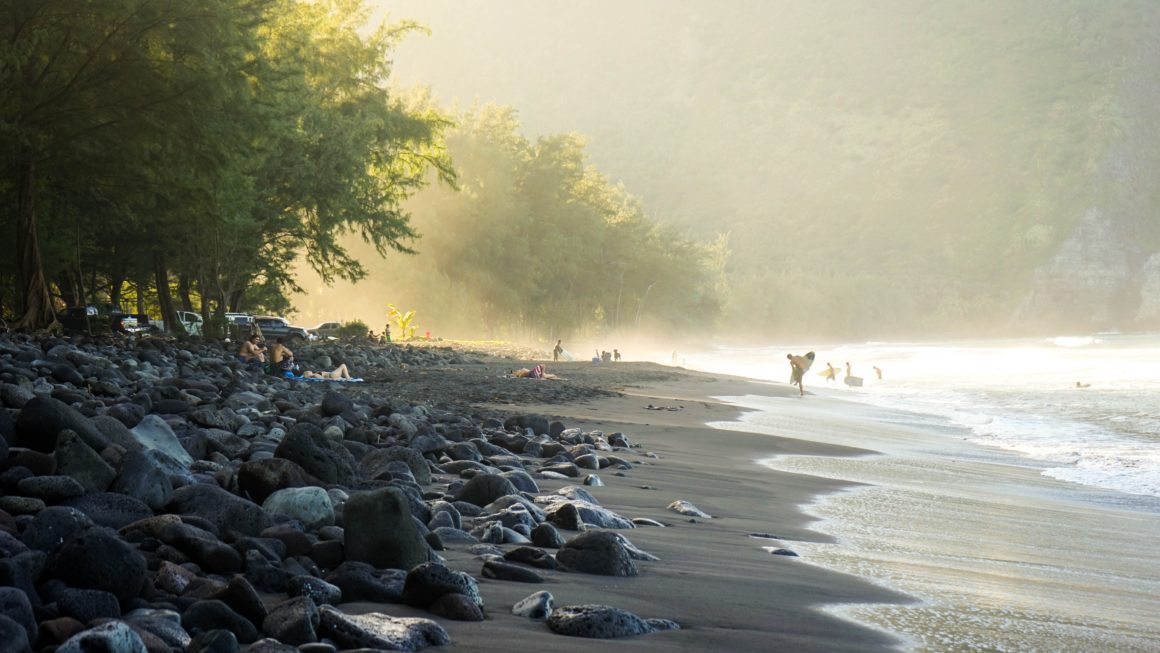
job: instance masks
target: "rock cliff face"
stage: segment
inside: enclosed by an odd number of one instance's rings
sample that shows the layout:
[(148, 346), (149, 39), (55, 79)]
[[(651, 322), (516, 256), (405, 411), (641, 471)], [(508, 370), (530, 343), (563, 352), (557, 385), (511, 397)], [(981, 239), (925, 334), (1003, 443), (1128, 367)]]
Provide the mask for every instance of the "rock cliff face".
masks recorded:
[(1034, 272), (1031, 290), (1017, 310), (1014, 319), (1014, 327), (1031, 330), (1055, 328), (1089, 330), (1131, 328), (1141, 310), (1142, 271), (1149, 256), (1138, 247), (1131, 230), (1099, 208), (1090, 208), (1053, 258)]
[(1106, 148), (1093, 158), (1091, 185), (1082, 218), (1051, 259), (1034, 271), (1029, 291), (1013, 316), (1012, 327), (1023, 330), (1063, 329), (1067, 330), (1144, 329), (1160, 328), (1160, 136), (1160, 125), (1155, 118), (1160, 101), (1160, 80), (1153, 72), (1160, 67), (1160, 47), (1152, 43), (1125, 65), (1124, 79), (1120, 85), (1114, 119), (1102, 121), (1096, 128)]

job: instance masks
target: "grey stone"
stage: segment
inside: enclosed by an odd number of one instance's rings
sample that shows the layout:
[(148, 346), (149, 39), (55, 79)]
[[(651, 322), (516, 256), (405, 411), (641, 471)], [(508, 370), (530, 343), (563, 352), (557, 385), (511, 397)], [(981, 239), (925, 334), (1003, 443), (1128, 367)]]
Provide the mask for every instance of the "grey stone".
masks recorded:
[(453, 570), (438, 562), (428, 562), (411, 569), (407, 574), (402, 597), (404, 602), (419, 607), (427, 607), (440, 597), (449, 593), (461, 594), (470, 598), (482, 609), (483, 599), (479, 591), (478, 585), (474, 578), (463, 572)]
[(13, 587), (0, 587), (0, 615), (6, 617), (21, 626), (30, 642), (35, 642), (37, 634), (37, 621), (34, 615), (32, 606), (26, 594), (22, 591)]
[(302, 596), (290, 599), (273, 607), (262, 623), (262, 631), (281, 642), (297, 646), (318, 641), (317, 631), (320, 621), (319, 610), (309, 597)]
[(343, 513), (345, 551), (348, 560), (366, 562), (380, 568), (410, 569), (431, 559), (434, 555), (412, 518), (408, 499), (403, 491), (393, 486), (370, 491), (354, 493), (345, 505)]
[(120, 539), (114, 531), (97, 526), (76, 533), (67, 540), (51, 560), (49, 571), (52, 577), (58, 578), (73, 587), (102, 590), (112, 593), (121, 601), (126, 601), (137, 596), (145, 585), (147, 572), (145, 559), (137, 549)]
[(17, 484), (17, 491), (22, 495), (41, 499), (48, 503), (54, 503), (83, 495), (86, 489), (74, 478), (64, 475), (49, 475), (47, 476), (37, 476), (21, 479)]
[(554, 598), (550, 592), (546, 591), (540, 591), (526, 597), (515, 604), (512, 609), (513, 614), (536, 620), (545, 620), (552, 613), (553, 609)]
[(147, 415), (140, 423), (131, 429), (131, 433), (140, 445), (146, 449), (158, 449), (186, 467), (193, 463), (193, 458), (180, 443), (173, 431), (163, 419), (156, 415)]
[(67, 428), (58, 435), (54, 456), (56, 460), (58, 473), (71, 477), (89, 492), (104, 492), (116, 476), (116, 471), (73, 431)]
[(262, 509), (271, 514), (280, 514), (300, 520), (310, 530), (334, 524), (334, 509), (329, 496), (325, 490), (319, 487), (303, 487), (299, 488), (287, 488), (275, 491), (262, 504)]
[(347, 561), (328, 574), (325, 580), (340, 589), (342, 593), (342, 602), (365, 601), (383, 603), (397, 603), (401, 601), (406, 575), (406, 571), (395, 569), (378, 570), (365, 562)]
[(534, 571), (513, 564), (491, 560), (484, 562), (482, 570), (482, 576), (488, 578), (518, 582), (533, 583), (542, 583), (544, 578)]
[(132, 497), (121, 494), (105, 492), (89, 493), (82, 496), (64, 501), (60, 505), (74, 508), (84, 513), (97, 525), (115, 529), (119, 529), (134, 522), (154, 516), (153, 512), (147, 505)]
[(30, 645), (30, 641), (24, 627), (7, 616), (0, 614), (0, 653), (27, 653), (33, 650)]
[(207, 519), (222, 531), (233, 530), (246, 535), (255, 536), (273, 524), (272, 518), (256, 504), (232, 494), (216, 485), (196, 484), (175, 489), (167, 508), (171, 512), (184, 515), (194, 515)]
[(92, 653), (98, 651), (112, 653), (147, 653), (147, 648), (139, 635), (126, 623), (118, 621), (111, 621), (86, 630), (73, 636), (56, 649), (56, 653)]
[(117, 476), (109, 487), (109, 491), (133, 497), (155, 510), (159, 510), (167, 504), (173, 494), (173, 487), (168, 473), (149, 456), (139, 451), (128, 451), (122, 458), (121, 465)]
[(608, 639), (641, 635), (653, 632), (653, 628), (647, 621), (632, 613), (610, 605), (582, 605), (562, 606), (555, 609), (547, 619), (548, 628), (558, 634), (577, 637)]
[(259, 633), (254, 624), (234, 611), (226, 604), (219, 600), (202, 600), (194, 603), (187, 608), (182, 616), (182, 626), (192, 634), (220, 628), (226, 629), (234, 633), (240, 643), (250, 643), (256, 641), (259, 637)]
[(450, 637), (444, 628), (432, 620), (417, 618), (397, 618), (379, 613), (370, 613), (359, 615), (347, 615), (329, 606), (323, 606), (320, 610), (320, 632), (344, 648), (358, 648), (417, 651), (430, 646), (440, 646), (450, 643)]
[(121, 616), (120, 606), (117, 597), (108, 592), (100, 590), (69, 588), (61, 592), (56, 601), (60, 615), (74, 618), (83, 623), (87, 623), (97, 618), (108, 618), (115, 619)]
[(636, 576), (640, 571), (621, 538), (615, 533), (604, 531), (588, 531), (571, 538), (558, 552), (555, 557), (560, 564), (570, 569), (585, 573), (610, 576)]
[(519, 492), (510, 480), (497, 474), (477, 474), (466, 483), (456, 494), (456, 501), (464, 501), (479, 506), (485, 506), (503, 496), (514, 494)]
[(45, 397), (34, 397), (22, 407), (16, 422), (17, 445), (43, 452), (53, 452), (59, 435), (63, 430), (71, 430), (92, 448), (99, 450), (107, 446), (108, 441), (89, 419), (65, 403), (57, 399)]
[(322, 579), (307, 575), (291, 577), (287, 584), (287, 594), (292, 597), (309, 597), (317, 605), (336, 605), (342, 602), (343, 594), (339, 587)]

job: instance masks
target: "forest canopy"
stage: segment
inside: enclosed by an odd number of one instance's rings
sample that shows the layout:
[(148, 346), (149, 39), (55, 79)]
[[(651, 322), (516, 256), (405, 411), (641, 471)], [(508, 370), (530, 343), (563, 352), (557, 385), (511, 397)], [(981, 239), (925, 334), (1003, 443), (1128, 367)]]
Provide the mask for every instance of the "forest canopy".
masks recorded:
[[(367, 11), (359, 0), (106, 0), (81, 5), (57, 0), (3, 0), (4, 42), (0, 68), (0, 145), (7, 153), (0, 174), (0, 224), (8, 256), (0, 257), (0, 313), (22, 328), (47, 328), (61, 307), (136, 302), (137, 313), (151, 313), (178, 331), (174, 310), (198, 311), (206, 318), (229, 311), (286, 312), (299, 283), (295, 272), (303, 261), (321, 281), (358, 281), (388, 253), (413, 254), (436, 273), (488, 333), (549, 335), (659, 324), (689, 330), (704, 327), (722, 312), (726, 242), (698, 243), (648, 217), (637, 199), (589, 165), (583, 137), (569, 133), (527, 140), (512, 108), (478, 107), (451, 117), (426, 98), (396, 96), (390, 85), (392, 49), (419, 25), (401, 21), (367, 31)], [(412, 216), (407, 200), (430, 184), (421, 216)]]
[(450, 166), (439, 136), (448, 124), (436, 111), (407, 109), (388, 93), (389, 51), (415, 25), (402, 22), (365, 33), (366, 12), (358, 1), (236, 0), (107, 0), (82, 4), (50, 0), (6, 0), (0, 4), (4, 43), (0, 63), (0, 145), (6, 153), (0, 178), (0, 225), (9, 255), (0, 258), (0, 309), (25, 328), (50, 326), (56, 307), (136, 299), (140, 312), (153, 305), (173, 330), (174, 291), (187, 310), (221, 313), (243, 307), (286, 309), (286, 293), (295, 287), (290, 265), (301, 256), (324, 278), (360, 279), (366, 270), (339, 242), (349, 232), (371, 244), (377, 254), (409, 250), (415, 236), (401, 202), (430, 180), (429, 171), (450, 180)]

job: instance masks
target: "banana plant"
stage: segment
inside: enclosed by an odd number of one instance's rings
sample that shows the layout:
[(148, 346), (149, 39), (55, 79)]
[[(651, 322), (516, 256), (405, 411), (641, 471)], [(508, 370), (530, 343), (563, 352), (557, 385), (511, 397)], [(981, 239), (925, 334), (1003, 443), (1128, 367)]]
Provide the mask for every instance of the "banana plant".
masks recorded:
[(388, 303), (388, 315), (398, 329), (401, 340), (407, 340), (412, 339), (417, 328), (413, 323), (415, 317), (416, 311), (412, 309), (405, 312), (400, 311), (394, 304)]

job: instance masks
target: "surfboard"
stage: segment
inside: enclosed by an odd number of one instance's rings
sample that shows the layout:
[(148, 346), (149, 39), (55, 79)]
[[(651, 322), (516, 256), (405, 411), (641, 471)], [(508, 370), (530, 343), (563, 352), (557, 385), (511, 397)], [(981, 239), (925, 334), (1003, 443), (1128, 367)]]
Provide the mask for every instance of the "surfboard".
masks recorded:
[(574, 357), (571, 353), (566, 350), (562, 350), (560, 356), (561, 359), (565, 361), (575, 361)]
[(837, 368), (821, 370), (818, 374), (820, 377), (830, 380), (835, 379), (838, 371)]
[(852, 376), (847, 376), (843, 378), (845, 384), (851, 387), (863, 387), (863, 381), (862, 377)]

